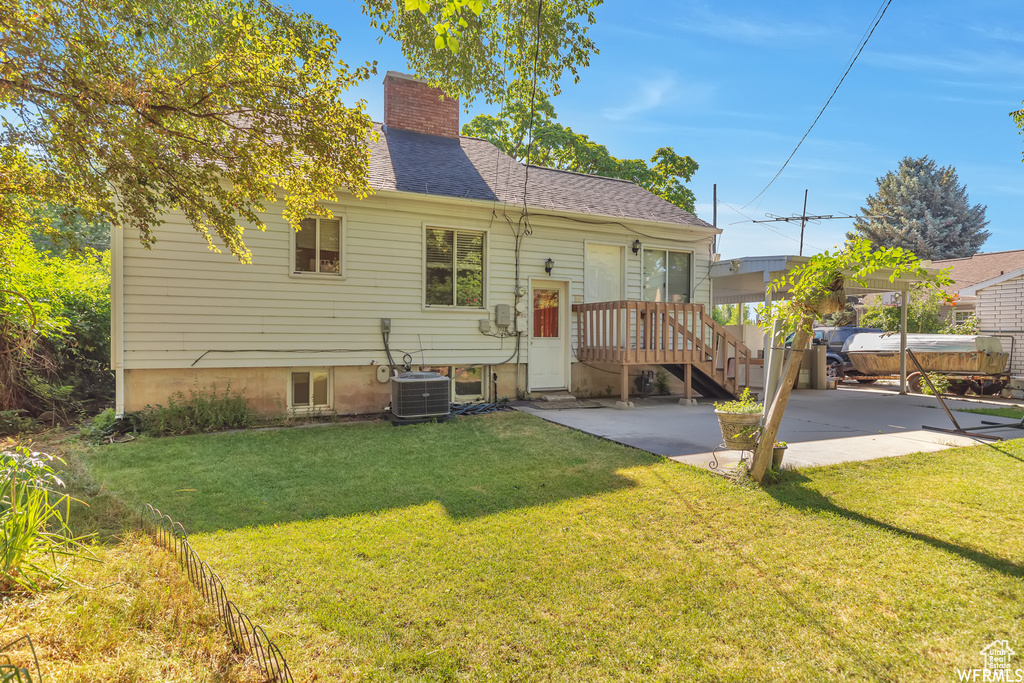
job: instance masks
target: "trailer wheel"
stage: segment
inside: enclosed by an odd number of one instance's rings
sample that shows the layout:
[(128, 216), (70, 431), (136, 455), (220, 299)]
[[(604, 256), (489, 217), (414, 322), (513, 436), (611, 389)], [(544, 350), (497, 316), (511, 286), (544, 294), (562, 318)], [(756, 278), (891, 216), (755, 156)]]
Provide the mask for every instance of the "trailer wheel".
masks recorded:
[(915, 394), (923, 394), (922, 388), (923, 380), (920, 372), (915, 372), (907, 376), (907, 387), (909, 392)]
[(951, 381), (948, 391), (955, 395), (961, 396), (965, 395), (970, 388), (967, 382), (963, 381)]
[(986, 380), (982, 387), (982, 395), (994, 395), (999, 393), (1004, 388), (1004, 382), (999, 380)]

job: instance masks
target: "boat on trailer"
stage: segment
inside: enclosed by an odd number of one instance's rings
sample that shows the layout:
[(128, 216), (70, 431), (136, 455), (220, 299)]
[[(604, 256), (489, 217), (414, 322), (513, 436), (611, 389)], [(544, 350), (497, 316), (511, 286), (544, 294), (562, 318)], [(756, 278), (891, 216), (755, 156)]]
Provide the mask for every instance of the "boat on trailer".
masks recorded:
[[(971, 390), (980, 395), (991, 395), (1001, 390), (1009, 377), (1005, 374), (1010, 354), (1004, 351), (1000, 338), (984, 335), (907, 334), (907, 348), (913, 352), (925, 373), (946, 375), (951, 393), (962, 395)], [(896, 333), (860, 333), (851, 337), (843, 348), (859, 378), (881, 379), (900, 375), (900, 335)], [(925, 382), (918, 368), (908, 359), (908, 389), (919, 394)]]

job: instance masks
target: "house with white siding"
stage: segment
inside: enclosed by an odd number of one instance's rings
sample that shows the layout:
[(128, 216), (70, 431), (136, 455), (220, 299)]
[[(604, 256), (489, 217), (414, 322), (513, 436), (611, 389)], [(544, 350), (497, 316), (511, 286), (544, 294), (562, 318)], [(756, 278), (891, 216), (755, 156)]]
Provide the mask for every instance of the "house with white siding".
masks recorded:
[(714, 324), (710, 317), (712, 241), (718, 229), (630, 182), (523, 165), (484, 140), (459, 136), (459, 104), (408, 75), (389, 72), (385, 78), (385, 119), (371, 148), (369, 175), (375, 193), (361, 201), (341, 191), (329, 206), (334, 218), (307, 218), (297, 232), (283, 219), (281, 202), (261, 216), (268, 229), (245, 231), (253, 263), (239, 264), (231, 254), (210, 252), (183, 215), (167, 215), (156, 247), (145, 250), (132, 230), (115, 231), (112, 241), (112, 340), (118, 413), (164, 403), (173, 392), (213, 386), (241, 391), (262, 412), (319, 410), (344, 414), (379, 413), (390, 401), (389, 379), (396, 370), (434, 370), (453, 377), (453, 400), (494, 399), (500, 396), (534, 396), (547, 391), (627, 394), (636, 370), (661, 364), (704, 393), (734, 394), (747, 349)]
[(1016, 375), (1024, 375), (1024, 267), (1009, 271), (959, 290), (962, 296), (975, 298), (975, 313), (978, 317), (980, 333), (1001, 336), (1005, 350), (1011, 353), (1008, 371)]

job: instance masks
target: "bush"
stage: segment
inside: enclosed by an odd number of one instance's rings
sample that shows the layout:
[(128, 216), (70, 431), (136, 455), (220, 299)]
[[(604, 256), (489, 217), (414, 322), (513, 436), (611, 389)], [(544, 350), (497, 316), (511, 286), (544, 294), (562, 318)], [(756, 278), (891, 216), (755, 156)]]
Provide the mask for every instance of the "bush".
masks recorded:
[(25, 411), (20, 409), (15, 410), (6, 410), (0, 411), (0, 436), (16, 435), (21, 433), (33, 431), (38, 428), (38, 422), (34, 419), (24, 415)]
[(255, 417), (242, 393), (232, 392), (229, 384), (222, 394), (218, 394), (216, 385), (200, 389), (192, 388), (187, 399), (182, 392), (172, 393), (167, 406), (147, 406), (142, 410), (130, 416), (137, 430), (144, 435), (153, 436), (179, 435), (246, 427), (253, 423)]
[(52, 467), (53, 462), (64, 463), (59, 458), (43, 453), (30, 451), (26, 446), (14, 446), (12, 450), (0, 451), (0, 555), (0, 595), (19, 587), (28, 590), (39, 590), (39, 581), (43, 579), (60, 580), (60, 570), (53, 563), (57, 555), (78, 556), (82, 553), (81, 538), (72, 538), (68, 525), (72, 497), (59, 491), (65, 486)]
[(118, 418), (113, 408), (109, 408), (96, 415), (88, 424), (84, 424), (80, 430), (80, 434), (83, 439), (92, 442), (101, 441), (115, 434), (133, 431), (134, 426), (131, 420), (123, 418)]

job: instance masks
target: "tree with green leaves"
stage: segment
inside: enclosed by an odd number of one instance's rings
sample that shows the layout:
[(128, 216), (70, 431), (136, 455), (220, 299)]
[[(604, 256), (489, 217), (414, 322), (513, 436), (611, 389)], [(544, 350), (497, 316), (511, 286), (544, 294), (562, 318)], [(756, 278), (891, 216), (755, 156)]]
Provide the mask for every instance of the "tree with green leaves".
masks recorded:
[(689, 212), (694, 212), (694, 193), (682, 183), (690, 181), (698, 167), (697, 162), (688, 156), (680, 156), (670, 147), (659, 148), (648, 162), (638, 159), (620, 159), (611, 155), (606, 147), (556, 121), (557, 115), (547, 95), (526, 81), (520, 80), (511, 84), (498, 116), (479, 115), (462, 127), (462, 134), (486, 139), (506, 153), (524, 163), (632, 181)]
[[(945, 322), (941, 315), (941, 308), (949, 298), (941, 291), (915, 288), (910, 291), (909, 295), (907, 317), (907, 332), (931, 334), (943, 332)], [(861, 317), (861, 326), (876, 327), (886, 332), (899, 332), (901, 328), (901, 307), (897, 304), (884, 304), (876, 298), (867, 308)]]
[[(338, 33), (308, 15), (294, 13), (266, 0), (0, 0), (0, 148), (23, 155), (47, 182), (33, 196), (74, 197), (81, 217), (138, 229), (143, 243), (152, 246), (165, 213), (180, 211), (212, 249), (226, 248), (244, 263), (252, 258), (244, 243), (242, 222), (264, 229), (258, 214), (269, 204), (283, 198), (285, 217), (296, 230), (304, 216), (329, 214), (322, 202), (333, 200), (341, 188), (360, 198), (370, 192), (367, 177), (371, 123), (362, 101), (344, 103), (346, 91), (376, 71), (373, 63), (351, 68), (336, 57)], [(472, 0), (425, 3), (402, 0), (370, 0), (363, 8), (384, 34), (399, 39), (413, 69), (454, 96), (503, 98), (506, 73), (534, 77), (555, 92), (564, 70), (576, 76), (595, 48), (586, 34), (599, 0), (561, 0), (502, 4)]]
[(283, 193), (286, 217), (296, 228), (303, 217), (326, 212), (317, 203), (334, 198), (335, 188), (346, 188), (358, 197), (367, 194), (368, 151), (365, 142), (372, 126), (361, 102), (343, 105), (345, 91), (374, 72), (371, 64), (352, 69), (336, 58), (337, 33), (307, 15), (293, 14), (262, 0), (0, 0), (3, 30), (0, 34), (0, 105), (5, 111), (0, 146), (21, 151), (45, 173), (51, 194), (76, 198), (82, 215), (138, 229), (144, 244), (151, 245), (165, 212), (181, 211), (213, 249), (215, 238), (242, 261), (249, 261), (238, 217), (262, 229), (258, 213)]
[(481, 95), (488, 103), (509, 101), (511, 86), (518, 82), (534, 82), (541, 90), (556, 95), (560, 92), (560, 82), (567, 72), (578, 83), (580, 69), (589, 65), (590, 55), (599, 52), (587, 32), (596, 20), (594, 10), (603, 0), (525, 0), (510, 2), (497, 2), (490, 0), (365, 0), (362, 10), (383, 34), (398, 41), (410, 66), (419, 75), (467, 105)]
[(898, 168), (877, 179), (878, 191), (866, 199), (867, 206), (861, 208), (862, 216), (855, 220), (854, 229), (847, 238), (865, 237), (876, 247), (898, 247), (912, 251), (920, 258), (928, 260), (969, 257), (977, 253), (990, 235), (987, 230), (986, 207), (979, 204), (970, 205), (966, 189), (960, 182), (953, 166), (940, 167), (927, 156), (919, 158), (906, 157), (900, 161)]
[(952, 283), (946, 273), (930, 274), (912, 251), (898, 247), (875, 248), (868, 239), (853, 238), (840, 250), (813, 255), (810, 260), (769, 283), (768, 292), (776, 295), (785, 290), (791, 298), (758, 308), (758, 316), (764, 331), (773, 331), (777, 322), (785, 332), (795, 332), (776, 395), (772, 403), (766, 407), (750, 473), (758, 483), (763, 480), (772, 462), (772, 452), (792, 388), (797, 381), (803, 355), (809, 345), (813, 323), (819, 316), (842, 310), (846, 303), (845, 288), (847, 281), (863, 287), (868, 277), (882, 271), (893, 282), (905, 275), (923, 283), (922, 289), (936, 289)]

